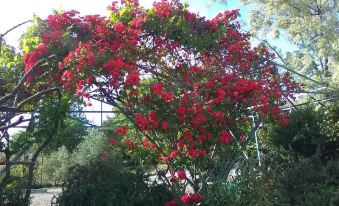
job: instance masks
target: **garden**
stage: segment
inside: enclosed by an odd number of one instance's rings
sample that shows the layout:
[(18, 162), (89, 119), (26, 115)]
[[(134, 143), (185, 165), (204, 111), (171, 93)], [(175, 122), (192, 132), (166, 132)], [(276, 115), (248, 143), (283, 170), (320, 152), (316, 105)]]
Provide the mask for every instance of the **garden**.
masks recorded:
[[(75, 10), (56, 10), (44, 18), (34, 15), (31, 20), (16, 25), (0, 34), (0, 205), (9, 206), (33, 205), (35, 190), (45, 188), (62, 188), (47, 205), (72, 206), (196, 206), (271, 205), (330, 206), (339, 205), (339, 92), (338, 9), (336, 1), (241, 0), (248, 14), (249, 25), (243, 25), (241, 18), (242, 10), (224, 10), (211, 18), (192, 11), (190, 5), (201, 3), (212, 8), (226, 6), (232, 1), (198, 1), (160, 0), (147, 7), (137, 0), (122, 0), (108, 5), (106, 16), (99, 14), (83, 15)], [(5, 39), (22, 26), (26, 27), (18, 42), (18, 47), (11, 46)], [(284, 50), (278, 45), (290, 45), (291, 50)], [(88, 114), (94, 115), (94, 120), (89, 120)]]

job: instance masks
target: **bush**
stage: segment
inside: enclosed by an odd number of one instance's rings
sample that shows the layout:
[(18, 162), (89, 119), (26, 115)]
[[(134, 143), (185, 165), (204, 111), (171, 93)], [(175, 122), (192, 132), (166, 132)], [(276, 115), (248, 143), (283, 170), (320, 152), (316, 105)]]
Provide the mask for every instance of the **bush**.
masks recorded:
[(237, 191), (237, 186), (234, 184), (229, 183), (225, 182), (214, 182), (213, 184), (207, 185), (203, 192), (203, 194), (205, 194), (203, 198), (202, 206), (211, 206), (211, 205), (215, 206), (219, 206), (236, 205), (236, 201), (238, 196)]
[(286, 150), (288, 150), (296, 154), (302, 158), (308, 158), (314, 155), (321, 155), (322, 161), (337, 159), (338, 151), (335, 149), (339, 147), (339, 106), (335, 104), (330, 104), (325, 107), (319, 108), (317, 109), (312, 107), (300, 108), (292, 113), (290, 121), (286, 127), (282, 127), (278, 125), (268, 125), (270, 138), (273, 148), (277, 148), (282, 147)]
[(313, 206), (311, 205), (323, 206), (331, 205), (334, 201), (338, 201), (339, 196), (336, 192), (336, 188), (338, 188), (339, 182), (339, 161), (329, 161), (327, 166), (323, 166), (319, 158), (315, 157), (313, 158), (308, 158), (301, 161), (297, 164), (282, 177), (281, 178), (282, 187), (281, 189), (282, 193), (289, 204), (294, 205)]
[(317, 145), (322, 137), (319, 122), (321, 122), (321, 117), (314, 110), (314, 108), (308, 107), (310, 108), (299, 109), (301, 110), (292, 113), (290, 121), (286, 127), (282, 127), (279, 125), (273, 126), (272, 131), (270, 135), (272, 143), (276, 147), (282, 147), (286, 150), (290, 150), (296, 154), (301, 155), (305, 157), (309, 157), (315, 154), (317, 147)]
[(114, 158), (104, 159), (99, 159), (92, 161), (90, 165), (77, 166), (71, 169), (66, 184), (66, 189), (62, 194), (60, 198), (60, 205), (75, 206), (88, 206), (97, 205), (104, 206), (117, 205), (121, 206), (154, 205), (163, 205), (166, 201), (170, 199), (170, 193), (163, 185), (149, 185), (145, 183), (144, 174), (137, 169), (131, 169), (124, 166), (121, 162), (117, 161), (116, 155)]
[(2, 190), (0, 190), (0, 206), (26, 206), (29, 204), (24, 201), (22, 192), (23, 184), (20, 180), (14, 180), (5, 186), (7, 187)]
[(328, 161), (324, 166), (319, 156), (296, 160), (291, 158), (291, 154), (282, 151), (278, 152), (271, 152), (263, 157), (260, 167), (255, 159), (251, 159), (243, 161), (239, 168), (239, 175), (236, 180), (238, 197), (234, 205), (280, 205), (311, 206), (334, 205), (338, 205), (339, 195), (338, 185), (339, 185), (339, 161)]
[[(38, 184), (47, 185), (62, 185), (65, 181), (70, 168), (76, 165), (81, 166), (90, 164), (92, 160), (100, 156), (100, 154), (104, 151), (107, 139), (103, 137), (101, 132), (93, 131), (83, 138), (82, 142), (79, 143), (72, 153), (64, 146), (60, 147), (57, 151), (52, 152), (49, 154), (43, 156), (43, 162), (40, 158), (39, 163), (38, 172), (42, 181)], [(40, 180), (38, 176), (35, 180)]]

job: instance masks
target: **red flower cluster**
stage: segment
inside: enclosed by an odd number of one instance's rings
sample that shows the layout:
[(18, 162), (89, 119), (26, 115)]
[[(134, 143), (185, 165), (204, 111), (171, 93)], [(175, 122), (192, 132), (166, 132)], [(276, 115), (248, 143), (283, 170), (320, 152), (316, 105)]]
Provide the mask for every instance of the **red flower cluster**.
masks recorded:
[(221, 143), (225, 143), (228, 144), (232, 142), (233, 140), (233, 139), (229, 131), (225, 130), (223, 130), (222, 129), (221, 134), (219, 138), (219, 140)]
[(186, 179), (187, 178), (186, 175), (185, 171), (178, 171), (177, 174), (178, 178), (182, 180)]
[(175, 200), (169, 200), (171, 201), (167, 201), (164, 205), (165, 206), (177, 206), (177, 201)]
[(27, 73), (32, 67), (34, 65), (41, 59), (49, 53), (48, 49), (47, 48), (44, 44), (40, 44), (37, 48), (37, 49), (29, 53), (24, 56), (24, 62), (26, 66), (25, 67), (24, 71)]
[(128, 127), (118, 127), (120, 128), (116, 128), (115, 133), (118, 135), (126, 135), (128, 130)]
[(159, 83), (160, 84), (155, 84), (151, 85), (151, 90), (153, 94), (161, 95), (163, 91), (163, 84)]
[(199, 193), (195, 193), (193, 194), (185, 194), (181, 196), (181, 201), (185, 204), (198, 203), (202, 201), (202, 195)]

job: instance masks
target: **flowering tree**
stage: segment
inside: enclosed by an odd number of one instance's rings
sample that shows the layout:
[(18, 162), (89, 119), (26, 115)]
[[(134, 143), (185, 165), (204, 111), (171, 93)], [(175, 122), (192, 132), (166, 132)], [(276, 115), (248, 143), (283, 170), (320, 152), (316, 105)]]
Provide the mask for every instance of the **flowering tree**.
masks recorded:
[[(286, 124), (289, 116), (279, 110), (283, 90), (289, 98), (291, 91), (297, 89), (296, 83), (292, 81), (287, 73), (281, 76), (277, 73), (277, 69), (271, 64), (272, 55), (263, 47), (251, 48), (248, 35), (239, 31), (240, 27), (236, 20), (238, 11), (226, 11), (209, 20), (188, 11), (187, 6), (175, 1), (166, 1), (156, 2), (150, 10), (142, 8), (136, 0), (126, 0), (119, 7), (115, 2), (109, 7), (110, 15), (106, 17), (96, 15), (81, 16), (75, 11), (56, 13), (37, 25), (37, 36), (41, 44), (25, 55), (26, 73), (39, 59), (52, 55), (56, 56), (41, 71), (49, 71), (48, 81), (52, 82), (57, 81), (91, 105), (90, 98), (96, 99), (100, 97), (120, 111), (128, 122), (115, 130), (110, 143), (137, 152), (141, 151), (154, 160), (156, 165), (164, 164), (172, 178), (166, 178), (164, 173), (159, 173), (164, 183), (172, 189), (174, 199), (165, 205), (176, 205), (180, 198), (183, 204), (195, 204), (202, 201), (201, 190), (205, 185), (211, 171), (209, 165), (214, 157), (221, 161), (230, 151), (239, 150), (239, 146), (247, 142), (252, 125), (247, 118), (252, 115), (259, 116), (263, 121), (270, 117), (282, 124)], [(193, 188), (192, 193), (186, 193), (187, 184)]]

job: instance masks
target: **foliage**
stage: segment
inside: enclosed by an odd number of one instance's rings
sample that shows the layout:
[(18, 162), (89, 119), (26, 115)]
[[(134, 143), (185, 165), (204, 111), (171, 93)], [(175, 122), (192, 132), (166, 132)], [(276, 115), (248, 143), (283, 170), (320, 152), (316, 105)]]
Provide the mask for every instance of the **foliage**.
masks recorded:
[(96, 131), (92, 131), (87, 135), (81, 138), (82, 140), (73, 150), (69, 150), (64, 145), (57, 150), (43, 155), (43, 162), (41, 159), (39, 162), (38, 171), (42, 176), (42, 182), (40, 183), (46, 184), (61, 185), (65, 182), (68, 175), (69, 171), (72, 167), (79, 166), (88, 166), (104, 152), (107, 140), (101, 133)]
[(287, 126), (283, 127), (276, 126), (272, 128), (270, 138), (275, 147), (279, 147), (281, 146), (285, 149), (290, 149), (296, 153), (304, 156), (305, 157), (309, 157), (315, 154), (318, 145), (320, 145), (321, 139), (321, 133), (318, 122), (322, 120), (318, 113), (314, 113), (314, 108), (310, 107), (308, 108), (302, 108), (297, 111), (292, 112), (291, 118)]
[(27, 204), (24, 200), (23, 198), (22, 191), (23, 186), (21, 181), (17, 180), (13, 180), (8, 184), (7, 185), (5, 189), (0, 190), (0, 205), (3, 206), (26, 206)]
[(211, 205), (215, 206), (236, 205), (237, 199), (238, 197), (236, 185), (231, 182), (223, 182), (219, 181), (221, 182), (211, 182), (211, 184), (206, 186), (205, 190), (207, 190), (202, 193), (206, 194), (203, 201), (201, 205), (205, 206), (209, 206)]
[(301, 159), (297, 162), (290, 154), (285, 151), (271, 152), (265, 156), (261, 161), (261, 166), (254, 157), (241, 163), (238, 169), (240, 175), (236, 177), (237, 187), (237, 191), (238, 197), (235, 205), (336, 205), (339, 197), (338, 190), (338, 175), (337, 171), (339, 166), (338, 161), (329, 161), (325, 166), (320, 160), (318, 155), (311, 158)]
[[(40, 59), (53, 54), (56, 58), (48, 62), (48, 66), (40, 69), (45, 72), (49, 71), (48, 81), (61, 83), (70, 91), (85, 99), (103, 96), (106, 101), (120, 111), (132, 125), (134, 130), (127, 124), (116, 129), (110, 140), (111, 145), (131, 150), (131, 153), (141, 151), (157, 165), (163, 164), (176, 181), (172, 183), (164, 181), (176, 194), (176, 200), (180, 199), (184, 203), (199, 203), (202, 199), (198, 188), (203, 187), (210, 171), (208, 166), (213, 158), (223, 158), (234, 151), (239, 151), (239, 144), (245, 144), (246, 134), (251, 131), (251, 126), (246, 117), (250, 115), (259, 115), (263, 120), (270, 116), (280, 123), (287, 124), (288, 114), (280, 111), (282, 87), (289, 93), (288, 97), (294, 97), (290, 92), (297, 90), (298, 86), (287, 73), (281, 77), (270, 62), (272, 56), (265, 47), (251, 48), (248, 35), (240, 31), (240, 26), (234, 21), (238, 15), (237, 11), (226, 11), (209, 20), (188, 11), (187, 6), (175, 1), (163, 1), (154, 3), (152, 8), (144, 9), (134, 0), (128, 0), (118, 6), (114, 2), (109, 9), (110, 17), (92, 16), (80, 16), (77, 11), (59, 12), (49, 16), (46, 20), (41, 20), (31, 38), (38, 38), (40, 43), (37, 48), (24, 55), (25, 73)], [(176, 179), (178, 171), (185, 171), (193, 178)], [(193, 188), (195, 194), (183, 194), (188, 184)], [(148, 83), (143, 83), (142, 78), (148, 78)], [(162, 171), (158, 174), (163, 176), (167, 173)]]
[(41, 182), (46, 184), (50, 183), (54, 185), (60, 185), (65, 179), (68, 173), (68, 169), (73, 165), (72, 160), (68, 151), (66, 147), (62, 146), (56, 151), (45, 156), (42, 156), (43, 160), (40, 160), (39, 163), (38, 167), (38, 171), (42, 177)]
[(339, 187), (339, 176), (337, 171), (339, 170), (339, 161), (329, 161), (327, 166), (323, 166), (319, 158), (312, 158), (303, 160), (290, 170), (286, 174), (281, 180), (282, 184), (282, 191), (279, 193), (283, 194), (288, 203), (292, 205), (337, 205), (339, 202), (338, 185)]
[(248, 4), (252, 4), (250, 15), (251, 26), (254, 33), (260, 36), (271, 32), (278, 38), (279, 34), (286, 35), (291, 42), (298, 46), (298, 50), (292, 53), (288, 53), (286, 57), (288, 65), (295, 69), (299, 69), (310, 77), (320, 80), (325, 83), (333, 76), (333, 81), (337, 78), (339, 70), (338, 36), (337, 27), (339, 21), (338, 16), (338, 1), (312, 1), (306, 0), (292, 1), (277, 0), (273, 1), (267, 0), (241, 0)]
[(16, 53), (15, 48), (8, 45), (3, 41), (1, 41), (0, 44), (0, 84), (2, 85), (0, 89), (0, 95), (3, 96), (9, 92), (14, 86), (20, 74), (24, 73), (21, 69), (23, 66), (23, 62), (22, 62), (20, 54)]
[(90, 205), (122, 205), (158, 205), (168, 200), (170, 194), (164, 186), (158, 185), (148, 185), (145, 181), (143, 173), (133, 167), (132, 170), (123, 163), (117, 154), (111, 154), (107, 159), (96, 158), (88, 165), (80, 166), (76, 166), (70, 170), (66, 187), (67, 187), (60, 197), (60, 205), (79, 205), (83, 206)]
[(338, 101), (335, 101), (331, 104), (327, 105), (325, 109), (320, 110), (319, 113), (323, 113), (324, 115), (323, 114), (324, 117), (321, 123), (321, 134), (329, 138), (335, 139), (339, 139), (339, 106)]
[(338, 145), (338, 129), (337, 125), (339, 121), (337, 114), (338, 107), (334, 102), (322, 108), (307, 107), (301, 108), (296, 111), (292, 112), (291, 118), (287, 126), (283, 127), (268, 125), (265, 126), (270, 130), (266, 135), (270, 136), (269, 140), (273, 146), (271, 149), (282, 147), (304, 157), (310, 157), (316, 154), (320, 155), (324, 161), (332, 159), (337, 159), (337, 153), (336, 149)]
[(59, 131), (57, 136), (51, 143), (46, 150), (47, 153), (58, 149), (61, 147), (65, 146), (67, 150), (71, 152), (75, 149), (77, 145), (81, 142), (83, 137), (87, 134), (87, 130), (85, 126), (84, 122), (81, 122), (72, 118), (66, 118), (65, 121)]

